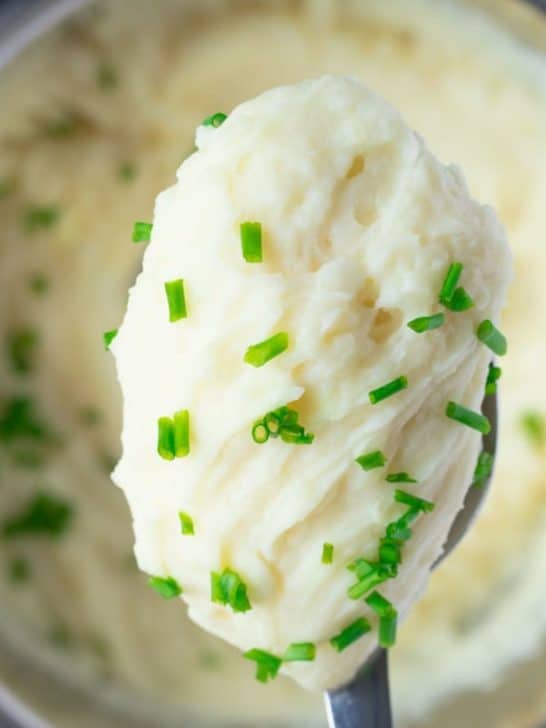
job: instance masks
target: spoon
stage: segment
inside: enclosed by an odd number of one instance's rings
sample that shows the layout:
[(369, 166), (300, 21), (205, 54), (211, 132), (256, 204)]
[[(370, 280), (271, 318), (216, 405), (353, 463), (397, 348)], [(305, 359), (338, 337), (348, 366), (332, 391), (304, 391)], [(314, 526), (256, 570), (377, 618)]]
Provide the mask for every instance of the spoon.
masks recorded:
[[(387, 649), (378, 648), (352, 681), (345, 686), (325, 693), (325, 701), (329, 728), (393, 728), (389, 692)], [(479, 486), (469, 486), (463, 505), (452, 524), (442, 553), (433, 565), (434, 569), (459, 543), (475, 520), (484, 503), (491, 481), (491, 473), (486, 482)], [(497, 400), (496, 395), (485, 396), (483, 403), (483, 412), (488, 418), (491, 424), (491, 432), (483, 438), (483, 450), (494, 456), (497, 442)]]

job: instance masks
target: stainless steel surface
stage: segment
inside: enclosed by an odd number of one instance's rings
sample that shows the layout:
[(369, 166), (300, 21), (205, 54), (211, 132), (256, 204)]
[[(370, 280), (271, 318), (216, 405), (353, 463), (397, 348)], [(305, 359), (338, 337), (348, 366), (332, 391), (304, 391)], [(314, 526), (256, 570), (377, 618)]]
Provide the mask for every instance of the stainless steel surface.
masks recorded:
[[(392, 728), (392, 723), (388, 679), (388, 666), (387, 651), (380, 648), (349, 684), (338, 689), (325, 694), (326, 709), (330, 728)], [(474, 522), (482, 507), (491, 483), (492, 472), (486, 483), (479, 487), (469, 486), (462, 508), (457, 515), (452, 525), (442, 554), (432, 568), (437, 567), (459, 543)], [(482, 449), (495, 456), (497, 444), (497, 396), (486, 396), (483, 402), (482, 410), (491, 423), (491, 432), (483, 438)]]

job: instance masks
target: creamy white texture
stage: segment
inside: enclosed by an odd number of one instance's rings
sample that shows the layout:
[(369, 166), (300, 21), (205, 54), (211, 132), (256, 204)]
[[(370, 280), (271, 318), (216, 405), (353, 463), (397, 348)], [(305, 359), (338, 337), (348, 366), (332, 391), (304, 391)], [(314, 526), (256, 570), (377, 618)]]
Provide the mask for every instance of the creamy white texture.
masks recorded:
[[(102, 466), (103, 454), (116, 454), (121, 409), (112, 359), (102, 351), (101, 332), (119, 324), (128, 288), (139, 267), (141, 249), (129, 242), (132, 220), (149, 218), (155, 192), (172, 183), (172, 170), (193, 146), (194, 127), (209, 113), (230, 108), (270, 87), (328, 73), (355, 74), (395, 104), (443, 160), (461, 162), (474, 197), (493, 204), (508, 230), (516, 258), (516, 278), (502, 326), (512, 345), (503, 363), (500, 420), (502, 439), (492, 491), (482, 515), (464, 542), (433, 575), (427, 592), (402, 626), (390, 660), (394, 705), (400, 726), (459, 728), (461, 724), (518, 727), (539, 724), (545, 713), (542, 678), (546, 669), (544, 591), (546, 473), (544, 450), (530, 446), (519, 424), (522, 411), (546, 412), (543, 378), (545, 294), (544, 200), (546, 195), (546, 94), (543, 58), (474, 9), (441, 0), (344, 0), (340, 3), (263, 2), (258, 10), (221, 11), (189, 20), (181, 0), (121, 1), (101, 5), (42, 42), (0, 75), (0, 179), (14, 176), (17, 192), (0, 202), (2, 218), (0, 285), (2, 328), (31, 324), (42, 334), (37, 370), (23, 382), (13, 377), (2, 355), (1, 397), (24, 389), (34, 395), (42, 412), (66, 441), (41, 472), (23, 471), (2, 457), (0, 511), (7, 514), (44, 482), (72, 499), (77, 513), (72, 530), (56, 543), (31, 540), (1, 549), (2, 572), (12, 553), (27, 556), (33, 569), (29, 583), (18, 587), (1, 578), (2, 633), (23, 641), (34, 660), (47, 659), (48, 671), (86, 684), (103, 697), (107, 688), (122, 694), (129, 710), (171, 726), (205, 713), (243, 725), (286, 724), (322, 725), (323, 707), (285, 678), (261, 687), (240, 654), (194, 625), (176, 602), (160, 603), (136, 569), (127, 565), (133, 539), (126, 505)], [(63, 216), (57, 226), (28, 237), (20, 222), (28, 203), (60, 204)], [(65, 107), (83, 115), (84, 128), (57, 140), (36, 132), (36, 121), (54, 118)], [(120, 82), (107, 94), (95, 85), (97, 64), (109, 60)], [(66, 624), (74, 640), (68, 648), (50, 647), (44, 637), (57, 622)], [(52, 283), (46, 297), (32, 298), (26, 283), (34, 272), (44, 272)], [(103, 413), (100, 425), (82, 427), (79, 407), (94, 405)], [(105, 659), (94, 656), (86, 645), (91, 634), (99, 634), (110, 649)], [(136, 163), (137, 173), (131, 185), (120, 182), (117, 166), (125, 159)], [(51, 722), (73, 728), (74, 720), (63, 703)], [(27, 690), (28, 674), (12, 674), (2, 666), (2, 677)], [(536, 18), (533, 29), (545, 28)]]
[[(445, 417), (450, 399), (479, 411), (491, 352), (477, 339), (476, 328), (485, 318), (498, 322), (510, 277), (510, 259), (504, 233), (493, 211), (471, 200), (459, 170), (441, 165), (391, 107), (356, 80), (332, 76), (270, 91), (236, 108), (219, 128), (203, 127), (197, 135), (198, 150), (180, 166), (177, 183), (157, 199), (152, 236), (119, 333), (112, 346), (124, 399), (123, 454), (112, 478), (123, 488), (132, 510), (139, 567), (154, 575), (178, 579), (191, 617), (204, 628), (245, 650), (256, 647), (280, 656), (291, 643), (312, 642), (318, 646), (314, 663), (282, 667), (310, 690), (328, 689), (347, 681), (378, 643), (374, 611), (346, 595), (355, 578), (346, 565), (359, 556), (374, 562), (387, 525), (408, 509), (393, 500), (395, 486), (384, 481), (388, 473), (409, 472), (419, 485), (401, 486), (435, 503), (435, 512), (420, 517), (404, 550), (399, 575), (379, 588), (402, 614), (423, 590), (472, 477), (481, 442), (479, 433)], [(463, 284), (476, 303), (468, 312), (447, 312), (444, 326), (423, 336), (406, 327), (409, 320), (442, 310), (437, 297), (451, 262), (464, 262)], [(297, 446), (278, 440), (259, 445), (251, 437), (252, 424), (272, 409), (292, 405), (315, 438), (313, 444)], [(157, 420), (184, 408), (190, 411), (191, 449), (189, 456), (166, 462), (157, 452)], [(252, 609), (242, 614), (211, 601), (210, 573), (235, 569), (246, 583)], [(242, 360), (247, 347), (281, 331), (289, 333), (289, 350), (257, 369)], [(263, 263), (247, 263), (242, 256), (238, 226), (246, 220), (259, 220), (263, 231)], [(364, 614), (375, 629), (339, 655), (328, 640)], [(189, 317), (169, 322), (164, 283), (183, 277)], [(409, 388), (374, 406), (367, 393), (403, 375)], [(382, 450), (387, 466), (365, 472), (354, 462), (360, 454)], [(181, 534), (178, 511), (190, 514), (195, 524), (195, 536)], [(323, 542), (335, 545), (333, 565), (319, 563)]]

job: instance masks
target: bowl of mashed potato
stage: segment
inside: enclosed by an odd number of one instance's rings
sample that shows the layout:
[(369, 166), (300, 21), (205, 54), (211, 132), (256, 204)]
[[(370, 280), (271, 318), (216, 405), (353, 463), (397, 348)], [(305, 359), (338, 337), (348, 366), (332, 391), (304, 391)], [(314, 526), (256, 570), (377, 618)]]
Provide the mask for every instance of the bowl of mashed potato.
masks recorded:
[(176, 604), (159, 604), (135, 565), (130, 519), (122, 495), (111, 485), (110, 472), (120, 453), (121, 405), (112, 356), (103, 349), (102, 333), (119, 326), (143, 253), (130, 239), (134, 220), (150, 220), (156, 191), (172, 184), (178, 165), (193, 152), (195, 128), (213, 112), (226, 111), (271, 87), (329, 74), (356, 76), (396, 106), (444, 162), (462, 166), (473, 197), (496, 208), (512, 243), (516, 276), (501, 326), (511, 342), (500, 383), (500, 449), (490, 497), (471, 534), (433, 576), (428, 591), (404, 623), (391, 656), (393, 700), (397, 724), (406, 728), (472, 725), (518, 728), (545, 720), (546, 614), (544, 609), (546, 540), (546, 391), (543, 381), (546, 255), (543, 251), (543, 210), (546, 191), (546, 23), (538, 10), (522, 2), (473, 3), (453, 0), (341, 0), (186, 1), (104, 0), (97, 3), (44, 2), (6, 15), (0, 29), (0, 331), (0, 525), (3, 547), (0, 552), (0, 699), (28, 725), (83, 726), (325, 726), (321, 698), (283, 677), (263, 687), (237, 651), (197, 628)]

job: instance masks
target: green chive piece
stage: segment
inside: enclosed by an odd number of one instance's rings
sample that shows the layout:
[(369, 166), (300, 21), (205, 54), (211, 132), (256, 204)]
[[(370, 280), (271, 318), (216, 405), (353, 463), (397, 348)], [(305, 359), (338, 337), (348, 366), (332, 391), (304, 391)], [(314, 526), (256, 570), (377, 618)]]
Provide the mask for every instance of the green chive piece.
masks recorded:
[(275, 438), (280, 436), (283, 442), (296, 445), (307, 444), (311, 444), (314, 439), (314, 435), (305, 431), (304, 427), (298, 423), (299, 414), (291, 408), (283, 406), (266, 414), (262, 420), (257, 421), (253, 426), (251, 433), (253, 441), (259, 444), (265, 443), (270, 437)]
[(259, 263), (263, 261), (262, 240), (262, 230), (261, 223), (257, 222), (243, 222), (240, 226), (240, 232), (242, 252), (245, 261), (249, 263)]
[(401, 376), (376, 389), (369, 392), (369, 400), (372, 405), (374, 405), (387, 398), (407, 388), (408, 386), (408, 381), (405, 376)]
[(531, 445), (540, 450), (546, 444), (546, 421), (543, 415), (536, 411), (528, 411), (521, 416), (521, 426)]
[(185, 298), (184, 281), (183, 279), (178, 279), (164, 283), (164, 285), (169, 309), (169, 322), (176, 322), (187, 317), (187, 311)]
[(38, 336), (35, 330), (28, 328), (24, 328), (9, 334), (7, 343), (8, 345), (8, 351), (12, 368), (16, 373), (24, 375), (30, 373), (34, 367), (35, 356), (38, 343)]
[(495, 394), (497, 391), (497, 381), (501, 378), (502, 372), (501, 368), (494, 365), (490, 363), (487, 377), (485, 389), (485, 395), (488, 396)]
[(420, 508), (410, 507), (405, 514), (395, 521), (394, 521), (387, 525), (386, 534), (387, 539), (391, 540), (401, 545), (412, 537), (412, 532), (410, 527), (413, 522), (421, 513), (422, 509)]
[(42, 491), (35, 494), (19, 513), (4, 520), (1, 531), (4, 538), (11, 539), (24, 536), (48, 536), (52, 538), (57, 538), (64, 534), (70, 525), (74, 512), (72, 505), (66, 500), (53, 494)]
[(119, 80), (115, 68), (110, 63), (104, 62), (98, 66), (96, 74), (96, 80), (99, 87), (104, 91), (110, 92), (118, 87)]
[(382, 563), (378, 564), (369, 562), (363, 559), (357, 559), (357, 566), (355, 571), (358, 581), (347, 589), (347, 595), (354, 600), (360, 599), (374, 587), (392, 578), (396, 575), (396, 564)]
[(286, 650), (282, 658), (282, 662), (307, 661), (311, 661), (315, 660), (316, 650), (315, 644), (310, 642), (305, 642), (303, 643), (292, 643)]
[(330, 645), (340, 653), (371, 630), (371, 626), (367, 619), (363, 617), (361, 617), (346, 627), (341, 632), (330, 639)]
[(109, 350), (110, 346), (112, 342), (116, 337), (118, 333), (118, 329), (114, 329), (103, 333), (103, 342), (105, 351)]
[(365, 601), (372, 609), (378, 616), (385, 616), (395, 610), (391, 602), (382, 596), (378, 591), (375, 591), (367, 597)]
[(254, 442), (258, 444), (262, 444), (266, 442), (269, 438), (270, 434), (264, 422), (262, 421), (257, 421), (253, 426), (251, 431), (251, 435)]
[(362, 455), (356, 458), (355, 462), (359, 464), (361, 468), (365, 471), (369, 471), (376, 468), (383, 467), (386, 462), (386, 457), (380, 450), (367, 453)]
[(288, 334), (285, 332), (280, 332), (257, 344), (248, 347), (244, 357), (245, 362), (255, 367), (260, 367), (264, 365), (269, 361), (287, 350), (289, 343)]
[(118, 175), (121, 181), (128, 183), (132, 181), (136, 178), (138, 171), (136, 164), (130, 161), (124, 161), (119, 164), (118, 170)]
[(440, 291), (438, 299), (440, 303), (444, 304), (449, 303), (452, 299), (458, 283), (461, 274), (463, 269), (463, 263), (457, 262), (450, 265), (447, 272)]
[(385, 480), (390, 483), (417, 483), (418, 481), (412, 477), (406, 472), (402, 471), (403, 472), (391, 473), (386, 476)]
[[(402, 559), (401, 554), (401, 546), (400, 541), (401, 540), (387, 537), (380, 538), (379, 555), (379, 562), (382, 564), (389, 564), (396, 565), (400, 564)], [(411, 538), (411, 529), (409, 535)]]
[(379, 592), (375, 591), (364, 600), (379, 617), (379, 645), (386, 648), (391, 647), (395, 644), (398, 613), (390, 601), (385, 599)]
[(394, 497), (396, 502), (402, 503), (409, 506), (413, 509), (418, 509), (424, 512), (430, 512), (434, 510), (435, 504), (427, 500), (418, 497), (404, 491), (396, 489)]
[(8, 576), (11, 583), (15, 584), (19, 584), (27, 582), (31, 575), (31, 570), (29, 562), (25, 559), (20, 557), (15, 557), (10, 562), (8, 568)]
[(172, 577), (160, 577), (157, 576), (149, 578), (148, 583), (162, 598), (167, 599), (175, 598), (181, 595), (183, 590), (180, 584)]
[(485, 451), (482, 451), (478, 458), (473, 477), (472, 485), (476, 487), (481, 487), (487, 482), (492, 472), (494, 461), (494, 456)]
[(29, 286), (31, 291), (36, 295), (40, 296), (46, 293), (49, 288), (50, 283), (47, 277), (41, 274), (34, 274), (29, 281)]
[(25, 230), (30, 233), (39, 230), (51, 229), (60, 219), (60, 211), (58, 207), (54, 206), (30, 206), (24, 214), (23, 221)]
[(204, 126), (212, 126), (216, 128), (222, 125), (227, 118), (226, 114), (222, 112), (217, 112), (204, 119), (201, 123)]
[(464, 288), (460, 287), (455, 290), (455, 291), (450, 301), (444, 304), (447, 308), (454, 312), (463, 312), (473, 307), (474, 305), (474, 301)]
[(229, 605), (234, 612), (245, 612), (251, 609), (252, 607), (247, 594), (247, 586), (241, 578), (239, 574), (230, 568), (225, 568), (221, 574), (216, 572), (211, 572), (211, 601), (218, 604)]
[(408, 322), (407, 326), (415, 332), (418, 333), (422, 333), (436, 329), (442, 326), (445, 320), (445, 316), (442, 312), (428, 316), (419, 317)]
[(507, 341), (505, 337), (494, 325), (488, 318), (479, 324), (477, 331), (477, 338), (483, 343), (492, 351), (499, 356), (504, 356), (507, 352)]
[(270, 679), (274, 679), (277, 675), (282, 663), (281, 658), (263, 650), (257, 648), (253, 648), (243, 654), (243, 658), (256, 662), (256, 679), (261, 682), (266, 683)]
[(37, 416), (35, 404), (33, 400), (27, 397), (14, 397), (6, 401), (4, 409), (0, 416), (0, 441), (7, 442), (11, 442), (18, 439), (45, 442), (53, 439), (45, 423)]
[(134, 243), (149, 242), (151, 238), (151, 235), (153, 227), (153, 223), (146, 222), (140, 221), (136, 221), (134, 224), (132, 236), (132, 240)]
[(175, 456), (174, 427), (174, 421), (169, 417), (160, 417), (158, 420), (158, 431), (157, 452), (164, 460), (173, 460)]
[(194, 523), (192, 518), (186, 513), (182, 511), (178, 513), (181, 530), (181, 535), (195, 535)]
[(334, 548), (333, 544), (329, 543), (323, 543), (322, 554), (321, 560), (323, 564), (332, 564), (333, 560), (334, 552)]
[(449, 401), (447, 405), (445, 413), (447, 417), (478, 431), (482, 434), (486, 435), (490, 432), (491, 428), (490, 422), (486, 416), (480, 413), (475, 412), (463, 406), (452, 401)]

